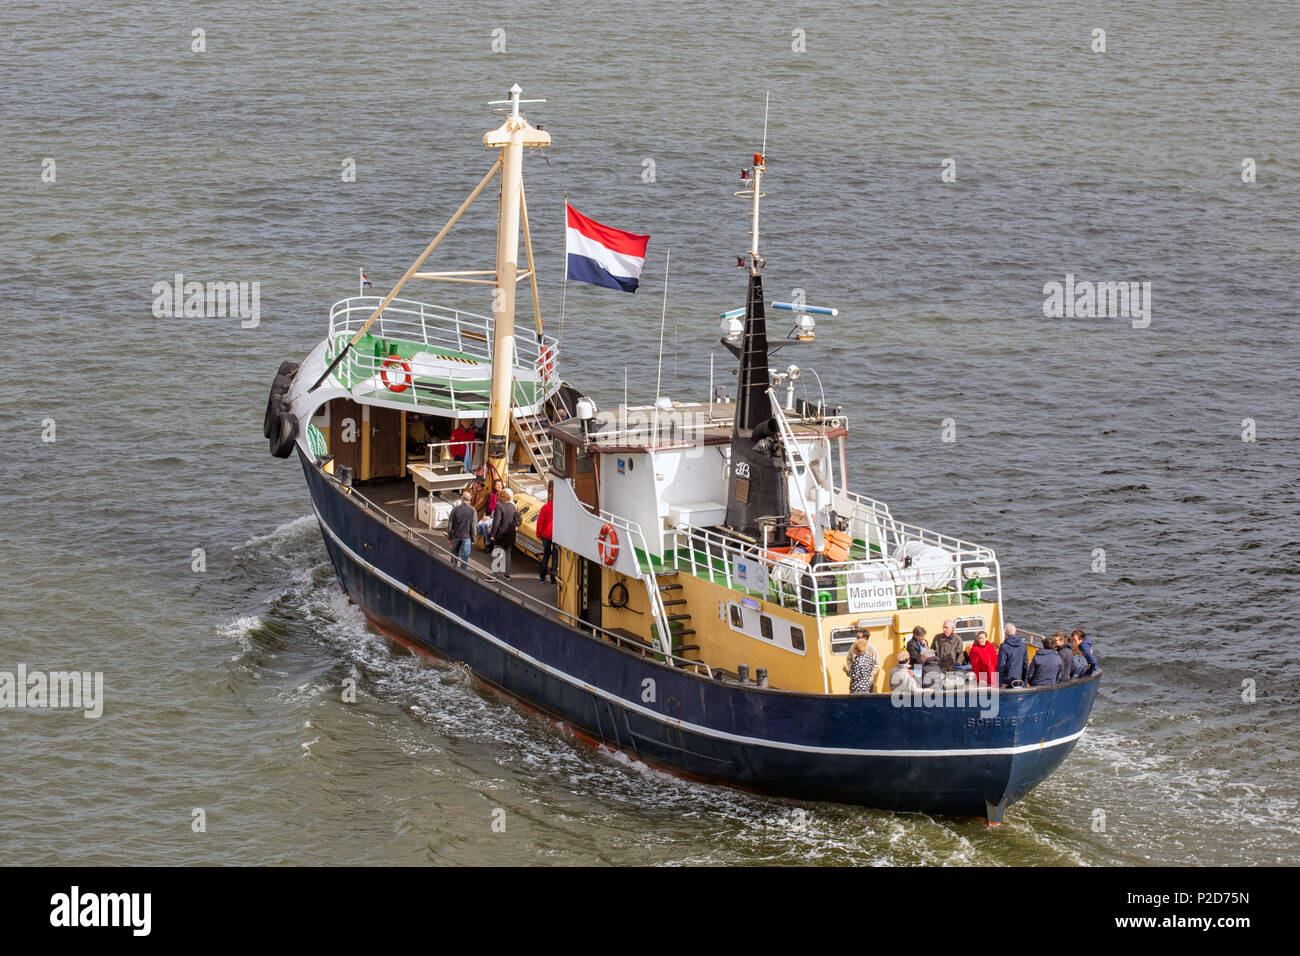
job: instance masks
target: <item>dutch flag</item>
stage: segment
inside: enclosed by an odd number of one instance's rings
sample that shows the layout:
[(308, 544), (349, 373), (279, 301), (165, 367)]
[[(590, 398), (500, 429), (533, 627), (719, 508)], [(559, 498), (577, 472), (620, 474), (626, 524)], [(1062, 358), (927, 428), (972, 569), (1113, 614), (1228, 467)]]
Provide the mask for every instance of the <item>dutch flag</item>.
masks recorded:
[(634, 293), (644, 264), (649, 235), (641, 235), (607, 227), (582, 215), (566, 203), (567, 219), (566, 242), (567, 278)]

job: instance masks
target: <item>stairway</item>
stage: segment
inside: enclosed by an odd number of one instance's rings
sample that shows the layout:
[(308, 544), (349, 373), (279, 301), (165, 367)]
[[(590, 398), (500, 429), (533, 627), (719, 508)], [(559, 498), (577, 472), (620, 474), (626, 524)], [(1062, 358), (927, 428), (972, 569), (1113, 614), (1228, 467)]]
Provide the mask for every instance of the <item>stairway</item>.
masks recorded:
[[(677, 656), (692, 660), (699, 660), (699, 645), (682, 643), (683, 639), (695, 635), (696, 631), (688, 626), (692, 616), (685, 610), (689, 602), (680, 596), (684, 586), (674, 580), (667, 580), (676, 578), (678, 571), (655, 574), (659, 598), (672, 639), (673, 653)], [(674, 608), (681, 608), (680, 613), (674, 613)]]
[(553, 444), (550, 437), (545, 430), (549, 423), (544, 415), (529, 415), (520, 413), (516, 408), (512, 414), (512, 420), (517, 436), (526, 449), (529, 459), (535, 471), (544, 481), (548, 476), (552, 461)]

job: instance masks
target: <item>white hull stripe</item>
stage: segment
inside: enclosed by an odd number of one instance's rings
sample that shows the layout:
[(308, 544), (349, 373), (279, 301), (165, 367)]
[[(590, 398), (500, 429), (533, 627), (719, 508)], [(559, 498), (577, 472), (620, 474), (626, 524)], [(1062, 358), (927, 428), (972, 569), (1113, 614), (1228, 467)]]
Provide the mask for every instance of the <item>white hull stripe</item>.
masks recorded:
[(362, 558), (341, 541), (324, 520), (313, 502), (313, 509), (323, 530), (353, 561), (412, 599), (540, 670), (619, 706), (643, 715), (659, 723), (706, 736), (747, 745), (818, 754), (870, 757), (939, 757), (1006, 756), (1046, 749), (1075, 741), (1083, 735), (1084, 730), (1053, 740), (1004, 748), (931, 749), (924, 750), (870, 749), (820, 747), (739, 735), (670, 717), (584, 682), (517, 649), (490, 633), (433, 602)]

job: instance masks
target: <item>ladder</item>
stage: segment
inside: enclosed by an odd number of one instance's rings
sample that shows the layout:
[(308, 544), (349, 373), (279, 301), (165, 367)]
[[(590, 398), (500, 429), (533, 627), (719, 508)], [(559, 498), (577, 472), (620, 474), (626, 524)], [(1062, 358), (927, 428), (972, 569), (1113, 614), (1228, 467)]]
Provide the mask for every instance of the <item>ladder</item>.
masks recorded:
[(545, 430), (549, 422), (543, 414), (522, 414), (517, 409), (513, 411), (512, 420), (518, 437), (525, 447), (530, 461), (537, 474), (545, 480), (552, 464), (553, 445)]
[[(689, 602), (680, 596), (683, 586), (674, 580), (678, 571), (653, 574), (653, 587), (647, 582), (658, 629), (666, 628), (668, 633), (667, 646), (674, 655), (687, 659), (688, 653), (699, 653), (699, 645), (681, 643), (682, 639), (695, 635), (696, 631), (689, 627), (691, 616), (686, 607)], [(661, 647), (666, 643), (661, 640)], [(680, 607), (680, 611), (673, 610)]]

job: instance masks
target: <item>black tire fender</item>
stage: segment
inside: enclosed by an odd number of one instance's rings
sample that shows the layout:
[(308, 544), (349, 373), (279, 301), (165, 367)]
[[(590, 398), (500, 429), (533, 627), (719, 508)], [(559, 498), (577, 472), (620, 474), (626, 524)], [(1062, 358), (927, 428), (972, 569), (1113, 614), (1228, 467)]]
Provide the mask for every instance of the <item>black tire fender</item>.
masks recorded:
[(299, 433), (299, 426), (297, 418), (289, 412), (279, 411), (276, 416), (273, 426), (269, 444), (271, 453), (276, 458), (287, 458), (292, 452), (295, 441)]
[(300, 366), (287, 360), (282, 362), (273, 381), (269, 395), (264, 417), (264, 437), (270, 438), (277, 415), (283, 410), (284, 398)]

